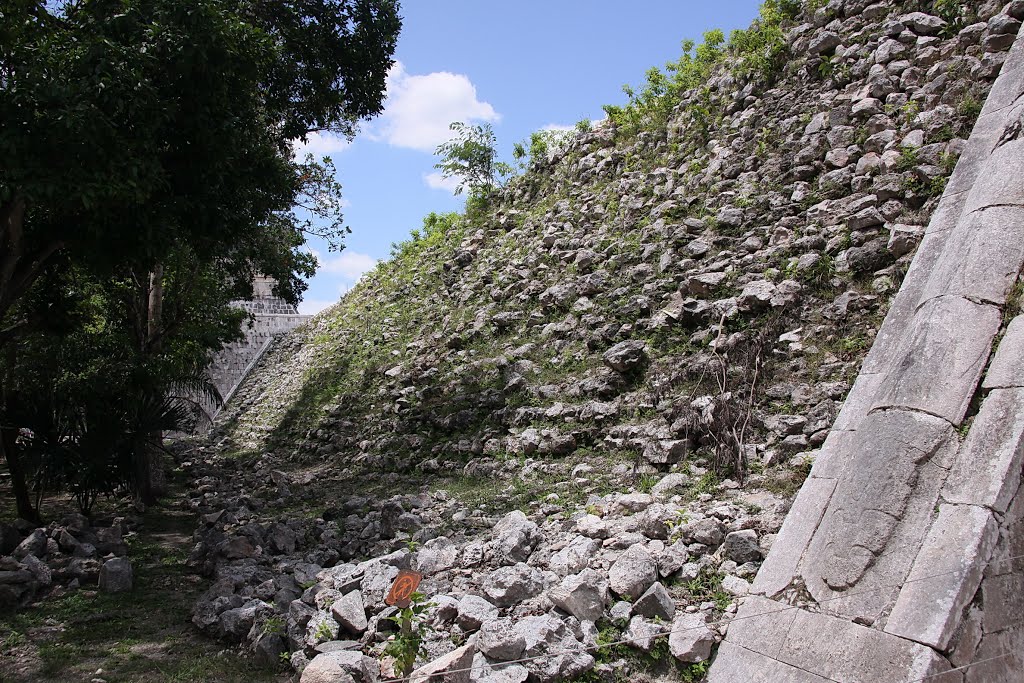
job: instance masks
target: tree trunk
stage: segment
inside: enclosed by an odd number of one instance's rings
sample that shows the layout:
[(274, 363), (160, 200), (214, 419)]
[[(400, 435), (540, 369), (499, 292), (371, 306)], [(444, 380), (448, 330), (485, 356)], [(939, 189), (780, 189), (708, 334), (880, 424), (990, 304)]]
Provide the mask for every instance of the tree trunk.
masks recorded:
[[(134, 446), (134, 466), (135, 494), (138, 500), (146, 505), (152, 505), (157, 499), (154, 471), (154, 457), (157, 447), (162, 444), (162, 431), (155, 430), (146, 435), (140, 435)], [(143, 355), (149, 356), (159, 353), (162, 343), (162, 316), (164, 292), (163, 276), (164, 272), (162, 264), (157, 264), (150, 274), (148, 297), (146, 309), (145, 338), (142, 348)]]
[(0, 448), (6, 461), (15, 498), (18, 516), (31, 522), (39, 524), (41, 520), (37, 509), (33, 506), (28, 486), (25, 478), (25, 474), (20, 462), (16, 445), (17, 429), (9, 428), (0, 428)]

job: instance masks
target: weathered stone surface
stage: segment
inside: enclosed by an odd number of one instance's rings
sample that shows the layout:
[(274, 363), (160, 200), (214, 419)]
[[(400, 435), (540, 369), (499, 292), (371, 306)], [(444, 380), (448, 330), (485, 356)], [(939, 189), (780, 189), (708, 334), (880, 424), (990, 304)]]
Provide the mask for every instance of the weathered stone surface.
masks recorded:
[(609, 585), (616, 594), (634, 599), (639, 597), (657, 578), (657, 563), (653, 557), (642, 544), (635, 544), (626, 550), (613, 564), (609, 572)]
[(718, 657), (708, 676), (707, 683), (737, 683), (741, 681), (745, 683), (831, 683), (829, 680), (772, 658), (728, 642), (723, 642), (718, 651)]
[(560, 550), (554, 553), (549, 561), (549, 568), (561, 576), (579, 573), (587, 567), (591, 559), (601, 546), (599, 541), (582, 535), (576, 537)]
[(845, 443), (849, 459), (844, 477), (840, 481), (805, 558), (804, 578), (818, 578), (833, 590), (843, 590), (856, 585), (866, 571), (885, 550), (908, 506), (921, 476), (921, 470), (952, 438), (952, 428), (947, 421), (919, 413), (889, 410), (870, 413), (854, 436)]
[(762, 553), (759, 545), (756, 531), (752, 528), (728, 533), (724, 541), (724, 551), (725, 557), (734, 561), (739, 564), (750, 562), (759, 562), (762, 558)]
[(991, 511), (981, 506), (943, 504), (930, 530), (886, 624), (885, 631), (945, 651), (959, 625), (964, 608), (973, 598), (981, 582), (983, 570), (996, 544), (998, 528)]
[[(980, 305), (958, 297), (942, 297), (925, 302), (915, 317), (915, 326), (899, 360), (884, 383), (874, 405), (874, 409), (897, 407), (908, 408), (941, 417), (954, 424), (959, 424), (965, 414), (987, 360), (992, 341), (1000, 325), (1001, 315), (997, 307)], [(935, 382), (936, 377), (943, 377), (945, 381)]]
[[(989, 302), (1000, 306), (1004, 303), (1024, 262), (1024, 199), (1021, 206), (997, 206), (965, 215), (950, 233), (942, 255), (933, 267), (931, 275), (922, 295), (923, 299), (943, 296), (958, 296), (977, 302)], [(969, 316), (976, 315), (966, 310), (963, 315)]]
[(623, 639), (627, 641), (630, 645), (639, 649), (645, 652), (650, 652), (654, 647), (658, 638), (663, 636), (664, 630), (662, 626), (648, 621), (642, 616), (636, 615), (631, 618), (623, 635)]
[(965, 208), (967, 213), (989, 208), (1010, 206), (1024, 207), (1024, 136), (1020, 135), (1020, 120), (1008, 120), (997, 144), (985, 165), (985, 169), (991, 169), (992, 172), (982, 172), (970, 191)]
[(986, 397), (978, 414), (975, 418), (943, 489), (943, 498), (949, 502), (986, 506), (1000, 513), (1006, 511), (1013, 497), (1019, 489), (1024, 458), (1024, 389), (995, 389)]
[(513, 566), (500, 568), (492, 572), (485, 580), (482, 586), (482, 590), (489, 601), (500, 607), (509, 606), (539, 594), (543, 589), (543, 577), (538, 570), (523, 563), (519, 563)]
[(299, 683), (356, 683), (350, 674), (343, 663), (343, 659), (347, 664), (347, 657), (345, 653), (339, 652), (320, 653), (314, 657), (302, 672)]
[(822, 479), (811, 476), (807, 479), (801, 488), (769, 554), (755, 578), (753, 590), (764, 595), (774, 596), (789, 586), (798, 574), (798, 566), (803, 555), (818, 527), (836, 489), (837, 481), (832, 479)]
[(494, 530), (495, 539), (492, 547), (496, 557), (503, 564), (513, 564), (517, 562), (525, 562), (529, 557), (533, 549), (540, 540), (541, 536), (539, 529), (535, 523), (527, 519), (521, 511), (516, 510), (511, 512), (499, 521)]
[(477, 636), (477, 648), (485, 655), (493, 660), (506, 661), (518, 659), (522, 654), (526, 646), (525, 638), (515, 627), (511, 620), (505, 619), (495, 619), (483, 624)]
[(484, 598), (473, 595), (466, 595), (458, 602), (458, 611), (457, 622), (463, 630), (469, 632), (479, 629), (481, 625), (496, 618), (498, 614), (498, 609)]
[(983, 388), (988, 389), (1018, 387), (1024, 387), (1024, 315), (1018, 315), (1008, 325), (990, 364), (982, 384)]
[(99, 575), (99, 586), (102, 591), (113, 593), (129, 591), (133, 588), (133, 571), (130, 561), (126, 558), (111, 558), (102, 565)]
[(609, 367), (617, 372), (628, 373), (642, 365), (647, 360), (647, 352), (646, 343), (642, 341), (628, 340), (617, 344), (606, 351), (603, 356), (604, 363)]
[[(728, 632), (727, 643), (831, 681), (891, 682), (914, 680), (929, 676), (942, 681), (937, 675), (951, 668), (948, 662), (928, 647), (832, 616), (812, 613), (786, 604), (751, 596), (745, 599)], [(747, 661), (760, 662), (761, 657), (749, 657)], [(798, 678), (779, 678), (783, 681), (804, 679)]]
[(582, 621), (587, 620), (596, 622), (602, 616), (608, 595), (608, 583), (602, 574), (594, 570), (588, 569), (578, 574), (566, 577), (562, 581), (560, 585), (550, 590), (548, 596), (555, 605)]
[(353, 591), (344, 595), (331, 605), (331, 612), (337, 622), (346, 633), (357, 636), (366, 631), (368, 624), (362, 594), (358, 591)]
[[(516, 629), (525, 639), (524, 656), (537, 658), (523, 663), (534, 678), (542, 683), (551, 683), (555, 681), (571, 679), (593, 668), (595, 662), (592, 657), (559, 619), (546, 615), (525, 618), (516, 623)], [(541, 655), (552, 655), (549, 657), (541, 657)]]
[(673, 621), (669, 638), (669, 649), (672, 655), (680, 661), (687, 663), (695, 663), (707, 660), (710, 656), (715, 639), (702, 614), (682, 612)]
[(15, 558), (20, 558), (28, 555), (32, 555), (38, 558), (46, 555), (47, 538), (46, 533), (41, 529), (35, 529), (23, 540), (19, 543), (12, 554)]
[(528, 669), (520, 664), (504, 664), (490, 661), (482, 654), (478, 652), (474, 657), (470, 680), (474, 683), (525, 683), (529, 675)]
[(669, 592), (661, 582), (654, 582), (636, 601), (633, 605), (632, 614), (646, 617), (650, 619), (659, 618), (666, 621), (672, 619), (675, 612), (675, 604)]
[(474, 640), (471, 641), (447, 654), (421, 667), (413, 672), (410, 677), (410, 683), (468, 683), (471, 679), (471, 669), (476, 649)]

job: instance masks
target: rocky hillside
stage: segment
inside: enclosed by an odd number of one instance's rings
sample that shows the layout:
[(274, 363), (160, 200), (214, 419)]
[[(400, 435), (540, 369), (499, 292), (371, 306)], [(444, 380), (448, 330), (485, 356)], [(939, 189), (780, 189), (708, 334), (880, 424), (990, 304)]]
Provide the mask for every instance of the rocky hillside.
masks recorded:
[(463, 215), (433, 216), (338, 304), (274, 345), (224, 410), (211, 447), (190, 465), (199, 478), (189, 506), (207, 515), (190, 562), (218, 579), (196, 610), (196, 625), (229, 640), (250, 642), (267, 662), (286, 658), (311, 681), (334, 665), (365, 681), (393, 633), (382, 596), (400, 566), (426, 573), (429, 659), (461, 647), (434, 667), (474, 663), (473, 680), (559, 680), (584, 675), (608, 681), (642, 669), (664, 673), (674, 654), (683, 680), (696, 680), (767, 548), (850, 386), (1024, 16), (1024, 3), (841, 0), (769, 3), (760, 21), (722, 46), (713, 37), (676, 66), (700, 77), (666, 96), (654, 80), (608, 123), (579, 131), (490, 198), (470, 200)]

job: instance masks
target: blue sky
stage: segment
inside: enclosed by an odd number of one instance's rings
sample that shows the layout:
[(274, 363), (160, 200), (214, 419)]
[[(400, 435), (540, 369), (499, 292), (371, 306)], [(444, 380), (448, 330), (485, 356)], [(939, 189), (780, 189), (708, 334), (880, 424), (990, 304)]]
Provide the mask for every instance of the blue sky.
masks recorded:
[(312, 314), (337, 301), (377, 260), (389, 257), (391, 243), (404, 240), (428, 212), (460, 210), (465, 197), (452, 195), (450, 184), (442, 183), (435, 169), (434, 147), (447, 139), (449, 122), (491, 123), (497, 136), (500, 157), (510, 161), (512, 143), (528, 138), (531, 132), (553, 126), (570, 126), (582, 119), (602, 119), (602, 104), (623, 104), (622, 84), (639, 85), (647, 68), (678, 58), (682, 41), (714, 28), (745, 28), (757, 14), (759, 0), (639, 0), (630, 4), (608, 0), (512, 0), (404, 0), (402, 11), (404, 22), (388, 84), (388, 97), (384, 114), (364, 125), (353, 143), (330, 137), (312, 137), (301, 150), (332, 157), (346, 200), (345, 221), (353, 229), (342, 252), (329, 253), (323, 243), (312, 240), (309, 246), (318, 254), (321, 264), (299, 309)]

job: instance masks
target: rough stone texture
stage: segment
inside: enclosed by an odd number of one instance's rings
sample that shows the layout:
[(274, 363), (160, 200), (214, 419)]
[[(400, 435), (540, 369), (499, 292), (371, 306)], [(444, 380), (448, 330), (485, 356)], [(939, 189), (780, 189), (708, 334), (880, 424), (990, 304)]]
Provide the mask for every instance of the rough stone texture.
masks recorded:
[[(959, 297), (942, 297), (926, 301), (915, 317), (915, 324), (902, 353), (873, 408), (907, 408), (938, 416), (954, 424), (959, 424), (965, 414), (988, 358), (991, 343), (1000, 325), (1001, 314), (997, 307), (980, 305)], [(942, 376), (943, 382), (934, 381)]]
[(485, 655), (493, 660), (506, 661), (518, 659), (522, 654), (526, 646), (526, 641), (522, 634), (518, 632), (512, 622), (507, 619), (495, 619), (482, 625), (477, 637), (477, 648)]
[(1000, 513), (1005, 512), (1020, 485), (1022, 466), (1024, 459), (1024, 389), (997, 389), (990, 392), (974, 421), (942, 492), (943, 499), (955, 503), (984, 505)]
[(714, 635), (706, 623), (703, 615), (699, 613), (690, 613), (682, 612), (674, 619), (669, 637), (669, 649), (672, 655), (680, 661), (687, 663), (695, 663), (707, 660), (710, 656), (714, 640)]
[(637, 598), (652, 585), (657, 578), (657, 564), (652, 555), (640, 544), (636, 544), (627, 549), (614, 563), (609, 572), (609, 584), (612, 590), (619, 595), (633, 599)]
[(99, 586), (102, 591), (113, 593), (130, 591), (133, 586), (133, 571), (130, 561), (126, 558), (111, 558), (102, 565), (99, 576)]
[(410, 683), (468, 683), (471, 679), (471, 669), (476, 649), (475, 641), (471, 639), (471, 641), (441, 657), (419, 668), (412, 673), (409, 680)]
[(1024, 315), (1018, 315), (1008, 325), (985, 376), (982, 385), (985, 389), (1024, 387)]
[(646, 617), (650, 619), (659, 618), (666, 621), (672, 619), (675, 612), (675, 604), (669, 592), (661, 582), (655, 582), (636, 601), (633, 606), (632, 613)]
[(316, 655), (304, 669), (300, 678), (300, 683), (356, 683), (349, 673), (346, 666), (347, 660), (344, 652), (330, 652)]
[(992, 513), (986, 508), (970, 505), (949, 505), (943, 504), (932, 526), (886, 624), (885, 631), (931, 646), (941, 651), (946, 650), (960, 622), (960, 616), (977, 591), (982, 579), (982, 573), (996, 544), (998, 528)]
[(548, 594), (549, 599), (557, 606), (580, 620), (598, 621), (603, 614), (608, 594), (608, 582), (601, 573), (588, 569), (576, 575), (565, 577), (560, 585), (550, 590)]
[[(945, 659), (928, 647), (838, 618), (814, 613), (763, 598), (751, 596), (745, 599), (729, 630), (727, 642), (742, 643), (743, 648), (763, 656), (754, 661), (771, 658), (828, 680), (856, 683), (881, 683), (914, 680), (948, 671), (951, 667)], [(944, 680), (940, 675), (933, 680)]]
[(537, 616), (523, 618), (516, 625), (516, 630), (524, 637), (525, 645), (524, 656), (536, 658), (524, 663), (532, 678), (543, 683), (570, 679), (591, 669), (595, 663), (593, 657), (587, 653), (583, 645), (569, 631), (561, 620), (551, 616)]
[[(1019, 494), (1024, 440), (1021, 323), (1015, 320), (1004, 328), (1001, 311), (1024, 263), (1024, 149), (1020, 142), (1022, 108), (1013, 103), (1024, 93), (1024, 40), (1018, 38), (927, 230), (908, 273), (844, 406), (754, 585), (731, 624), (708, 681), (905, 681), (909, 680), (1010, 681), (1024, 676), (1024, 666), (1016, 652), (1024, 640), (1024, 584), (1013, 554), (1024, 551), (1024, 505)], [(937, 29), (937, 22), (914, 14), (904, 25), (923, 36)], [(962, 443), (952, 427), (962, 425), (972, 403), (978, 408)], [(828, 615), (789, 605), (809, 595)], [(998, 333), (1002, 341), (980, 391), (979, 384)], [(942, 672), (976, 662), (967, 672)], [(996, 24), (1012, 24), (1004, 13)], [(891, 44), (884, 59), (896, 57)], [(991, 34), (985, 45), (998, 44)], [(854, 113), (871, 107), (854, 105)]]
[(352, 591), (343, 596), (331, 605), (331, 613), (344, 631), (356, 637), (366, 631), (368, 625), (362, 595), (359, 591)]
[(543, 578), (538, 570), (523, 563), (519, 563), (510, 567), (503, 567), (496, 570), (484, 581), (483, 591), (490, 602), (500, 607), (509, 606), (539, 594), (543, 589)]

